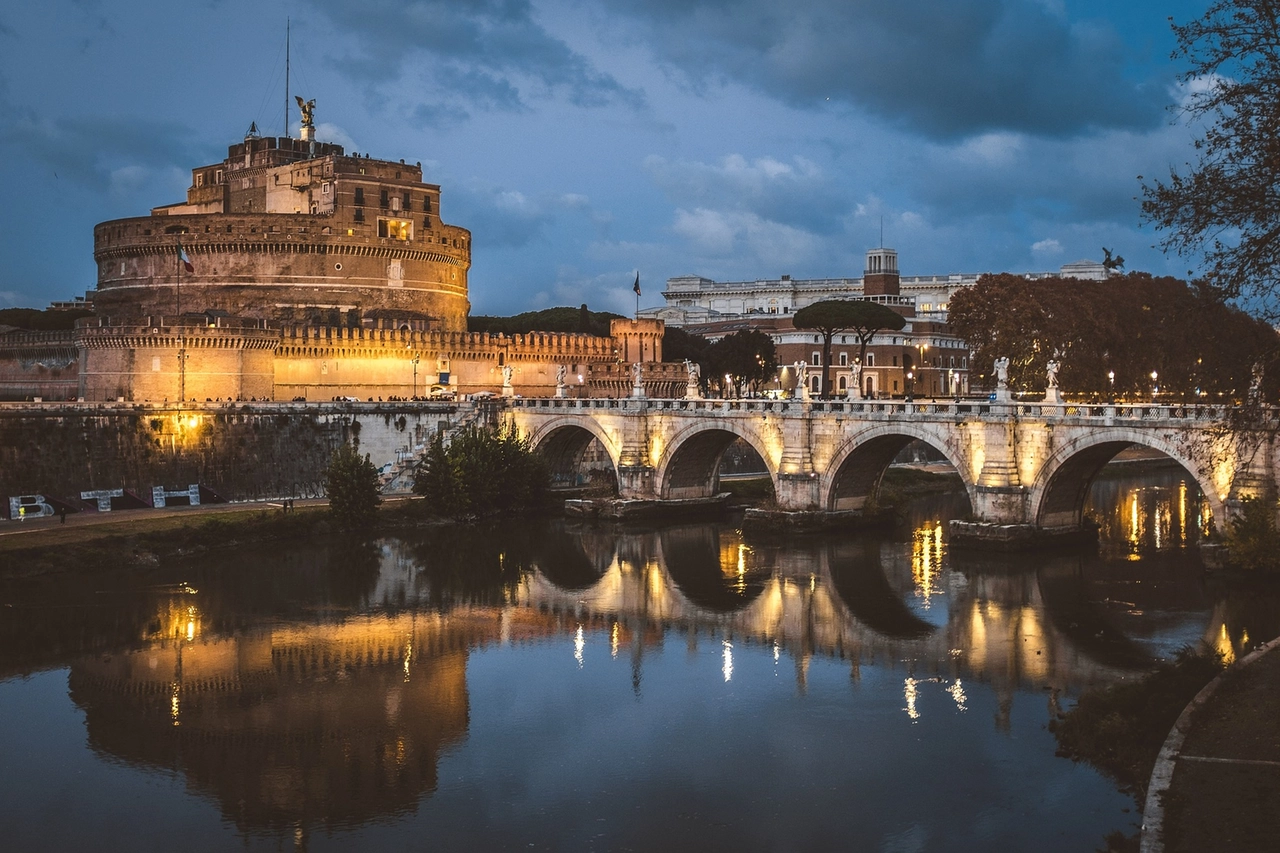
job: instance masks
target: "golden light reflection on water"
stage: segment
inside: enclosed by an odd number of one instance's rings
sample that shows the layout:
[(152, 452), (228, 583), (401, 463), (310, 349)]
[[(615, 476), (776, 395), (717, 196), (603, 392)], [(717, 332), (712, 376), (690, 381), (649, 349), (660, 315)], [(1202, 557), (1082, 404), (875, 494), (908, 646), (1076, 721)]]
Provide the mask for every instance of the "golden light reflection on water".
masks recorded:
[(1099, 524), (1102, 540), (1123, 545), (1129, 561), (1141, 560), (1144, 553), (1185, 548), (1207, 533), (1212, 523), (1207, 503), (1193, 484), (1182, 475), (1172, 475), (1159, 485), (1146, 484), (1135, 486), (1104, 482), (1095, 484), (1091, 513)]
[(930, 609), (932, 597), (940, 592), (937, 585), (942, 569), (942, 564), (945, 553), (941, 521), (929, 521), (913, 531), (912, 564), (913, 579), (917, 596), (922, 599), (924, 609)]
[(904, 697), (906, 704), (905, 710), (909, 718), (914, 722), (920, 718), (920, 714), (917, 709), (918, 687), (918, 683), (915, 678), (909, 677), (904, 680)]

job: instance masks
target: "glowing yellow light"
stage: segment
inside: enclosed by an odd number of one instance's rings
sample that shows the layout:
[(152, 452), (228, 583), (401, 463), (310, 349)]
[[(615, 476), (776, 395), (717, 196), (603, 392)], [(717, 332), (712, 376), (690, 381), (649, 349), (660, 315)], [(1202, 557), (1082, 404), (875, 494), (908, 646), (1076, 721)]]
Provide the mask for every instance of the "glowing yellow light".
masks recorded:
[(611, 657), (615, 659), (617, 658), (619, 647), (619, 624), (615, 621), (611, 627), (610, 646)]
[(194, 429), (198, 427), (200, 423), (198, 416), (193, 415), (188, 418), (186, 422), (186, 426), (191, 429)]
[(961, 680), (957, 678), (950, 687), (947, 688), (947, 692), (951, 695), (959, 711), (963, 712), (967, 711), (967, 697), (963, 688)]
[(579, 624), (576, 631), (574, 641), (574, 656), (579, 668), (583, 668), (584, 660), (583, 654), (585, 646), (585, 639), (583, 626)]
[(1235, 650), (1228, 634), (1225, 622), (1220, 629), (1219, 635), (1215, 644), (1215, 649), (1221, 657), (1224, 664), (1229, 665), (1235, 661), (1236, 657)]
[(180, 726), (180, 687), (178, 683), (174, 682), (171, 689), (171, 718), (173, 726)]
[(1179, 540), (1181, 544), (1185, 544), (1187, 538), (1186, 523), (1186, 498), (1187, 486), (1185, 480), (1179, 482)]
[(733, 672), (733, 647), (731, 641), (723, 640), (722, 665), (722, 672), (725, 683), (730, 682)]
[(918, 720), (920, 716), (916, 706), (917, 698), (917, 687), (918, 683), (916, 679), (908, 677), (904, 681), (904, 696), (906, 703), (905, 711), (910, 719), (914, 721)]
[(412, 636), (407, 640), (403, 664), (404, 681), (408, 682), (410, 678), (410, 667), (413, 654), (413, 649)]

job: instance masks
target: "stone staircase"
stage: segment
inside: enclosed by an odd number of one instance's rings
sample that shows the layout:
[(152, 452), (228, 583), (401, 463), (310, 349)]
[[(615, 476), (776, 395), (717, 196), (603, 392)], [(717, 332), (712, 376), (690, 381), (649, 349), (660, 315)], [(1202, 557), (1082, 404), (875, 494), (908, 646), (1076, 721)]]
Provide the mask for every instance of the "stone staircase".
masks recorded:
[[(395, 462), (380, 474), (380, 493), (386, 495), (399, 495), (412, 493), (415, 471), (433, 436), (425, 442), (402, 448), (397, 452)], [(460, 402), (457, 407), (457, 420), (450, 424), (444, 435), (444, 441), (447, 446), (453, 435), (470, 426), (495, 424), (498, 412), (504, 407), (500, 398), (483, 400)]]

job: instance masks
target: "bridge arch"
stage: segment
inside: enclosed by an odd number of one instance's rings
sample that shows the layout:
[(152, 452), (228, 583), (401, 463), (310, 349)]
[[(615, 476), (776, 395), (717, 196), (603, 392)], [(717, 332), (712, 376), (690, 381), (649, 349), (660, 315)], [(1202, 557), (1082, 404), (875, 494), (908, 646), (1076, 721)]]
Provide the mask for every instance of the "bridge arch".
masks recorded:
[(894, 458), (912, 441), (922, 441), (941, 453), (960, 475), (972, 504), (974, 483), (968, 462), (947, 439), (944, 433), (928, 424), (895, 423), (878, 426), (859, 432), (840, 445), (820, 479), (819, 502), (823, 508), (831, 511), (862, 509), (878, 490), (883, 475)]
[(551, 419), (538, 425), (528, 436), (532, 449), (543, 456), (550, 470), (552, 484), (576, 483), (583, 457), (593, 440), (598, 441), (607, 453), (612, 470), (616, 478), (619, 455), (619, 449), (613, 439), (597, 420), (591, 417), (566, 415)]
[(727, 418), (711, 423), (698, 423), (673, 435), (662, 450), (656, 469), (655, 490), (659, 499), (676, 499), (714, 496), (718, 483), (717, 470), (723, 454), (734, 441), (742, 439), (762, 458), (775, 489), (777, 485), (777, 454), (770, 452), (769, 443), (753, 429), (742, 429), (742, 423), (736, 419)]
[(1133, 444), (1163, 453), (1183, 468), (1194, 480), (1205, 498), (1212, 516), (1220, 524), (1226, 519), (1224, 502), (1218, 493), (1217, 486), (1185, 452), (1185, 448), (1161, 435), (1120, 427), (1102, 427), (1065, 442), (1051, 453), (1038, 468), (1036, 477), (1029, 489), (1029, 508), (1035, 525), (1042, 528), (1077, 527), (1082, 523), (1084, 507), (1091, 485), (1101, 469), (1121, 451)]

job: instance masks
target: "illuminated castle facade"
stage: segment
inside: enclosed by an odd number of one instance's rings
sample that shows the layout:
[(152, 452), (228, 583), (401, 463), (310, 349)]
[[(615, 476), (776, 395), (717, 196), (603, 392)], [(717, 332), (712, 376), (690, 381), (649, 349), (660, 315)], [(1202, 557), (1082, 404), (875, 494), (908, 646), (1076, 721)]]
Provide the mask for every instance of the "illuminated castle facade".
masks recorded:
[[(444, 224), (440, 217), (440, 186), (422, 182), (422, 166), (344, 154), (343, 146), (306, 139), (260, 137), (253, 133), (229, 148), (226, 160), (194, 169), (185, 202), (154, 208), (150, 216), (107, 221), (94, 228), (94, 253), (98, 268), (96, 307), (101, 314), (137, 316), (179, 314), (185, 310), (228, 314), (288, 325), (338, 319), (337, 325), (358, 327), (369, 318), (409, 320), (413, 328), (465, 332), (468, 307), (467, 275), (471, 262), (471, 234), (466, 229)], [(192, 271), (179, 262), (179, 245), (187, 253)]]
[(299, 139), (260, 137), (254, 127), (220, 162), (194, 168), (186, 201), (154, 208), (148, 216), (105, 221), (93, 230), (98, 287), (92, 303), (96, 316), (80, 320), (75, 332), (0, 332), (0, 399), (114, 401), (369, 399), (425, 396), (436, 385), (461, 393), (501, 389), (509, 367), (511, 393), (548, 396), (556, 392), (557, 376), (569, 376), (574, 397), (614, 392), (621, 360), (660, 362), (661, 320), (618, 321), (611, 337), (555, 333), (496, 335), (467, 332), (471, 232), (441, 220), (441, 187), (424, 181), (421, 165), (345, 153), (343, 146), (317, 141), (308, 109)]

